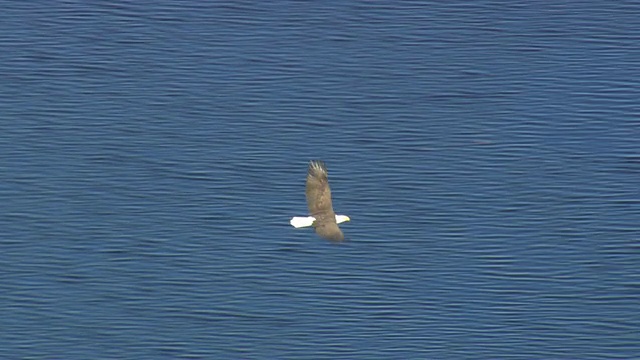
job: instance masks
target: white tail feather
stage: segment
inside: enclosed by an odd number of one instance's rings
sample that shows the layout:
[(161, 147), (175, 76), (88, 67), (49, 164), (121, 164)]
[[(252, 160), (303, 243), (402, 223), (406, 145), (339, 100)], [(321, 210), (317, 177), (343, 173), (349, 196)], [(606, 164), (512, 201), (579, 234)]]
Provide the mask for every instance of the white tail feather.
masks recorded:
[(307, 217), (294, 217), (290, 220), (290, 224), (294, 227), (297, 228), (313, 226), (312, 225), (315, 220), (314, 217), (309, 216)]
[[(306, 216), (308, 217), (294, 217), (290, 220), (290, 224), (294, 227), (297, 228), (308, 227), (312, 226), (314, 221), (315, 221), (315, 218), (311, 216)], [(338, 224), (346, 221), (350, 221), (350, 217), (343, 215), (336, 215), (336, 221)]]

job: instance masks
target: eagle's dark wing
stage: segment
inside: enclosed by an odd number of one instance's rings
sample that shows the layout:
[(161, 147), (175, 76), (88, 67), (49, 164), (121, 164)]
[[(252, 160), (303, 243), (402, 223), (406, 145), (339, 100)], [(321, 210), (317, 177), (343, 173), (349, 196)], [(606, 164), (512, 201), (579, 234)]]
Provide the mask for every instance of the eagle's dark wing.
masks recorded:
[(344, 235), (337, 225), (334, 211), (332, 207), (331, 193), (328, 181), (328, 174), (324, 162), (320, 161), (310, 161), (306, 183), (306, 198), (310, 214), (316, 219), (313, 225), (317, 234), (322, 237), (329, 240), (338, 241), (344, 240)]

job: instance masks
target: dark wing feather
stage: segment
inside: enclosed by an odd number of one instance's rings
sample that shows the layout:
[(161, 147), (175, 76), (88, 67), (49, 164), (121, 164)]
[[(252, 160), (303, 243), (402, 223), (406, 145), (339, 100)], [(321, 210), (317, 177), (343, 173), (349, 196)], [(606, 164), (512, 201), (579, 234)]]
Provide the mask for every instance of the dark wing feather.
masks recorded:
[(331, 193), (328, 181), (328, 173), (324, 162), (320, 161), (310, 161), (306, 183), (306, 198), (310, 214), (315, 218), (314, 226), (317, 234), (324, 238), (335, 241), (342, 241), (345, 237), (335, 221), (335, 214), (332, 206)]

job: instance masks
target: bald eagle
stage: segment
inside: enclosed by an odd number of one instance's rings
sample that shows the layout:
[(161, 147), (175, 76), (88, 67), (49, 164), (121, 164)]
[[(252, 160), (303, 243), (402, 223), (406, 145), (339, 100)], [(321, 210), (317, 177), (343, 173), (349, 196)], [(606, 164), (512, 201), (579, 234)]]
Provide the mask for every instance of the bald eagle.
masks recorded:
[(332, 241), (340, 241), (344, 240), (344, 236), (337, 224), (351, 220), (348, 216), (335, 214), (332, 205), (331, 193), (328, 181), (328, 171), (323, 161), (310, 161), (308, 171), (306, 182), (306, 198), (310, 216), (306, 217), (294, 217), (290, 220), (290, 224), (296, 228), (313, 226), (316, 232), (319, 236)]

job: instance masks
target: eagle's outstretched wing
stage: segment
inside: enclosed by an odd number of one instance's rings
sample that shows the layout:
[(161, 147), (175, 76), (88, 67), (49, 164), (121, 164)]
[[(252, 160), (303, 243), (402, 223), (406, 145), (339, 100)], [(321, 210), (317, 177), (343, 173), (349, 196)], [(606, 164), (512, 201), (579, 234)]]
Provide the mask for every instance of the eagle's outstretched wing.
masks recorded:
[(313, 225), (317, 234), (326, 239), (334, 241), (340, 241), (344, 240), (344, 236), (337, 224), (334, 211), (332, 206), (331, 193), (328, 181), (328, 173), (324, 162), (320, 161), (310, 161), (306, 183), (306, 197), (310, 215), (316, 219)]

